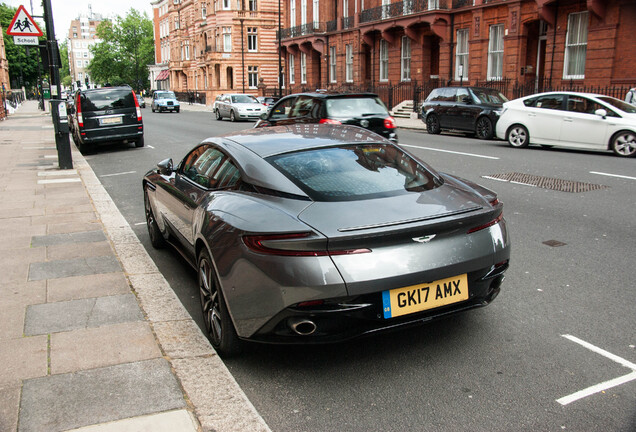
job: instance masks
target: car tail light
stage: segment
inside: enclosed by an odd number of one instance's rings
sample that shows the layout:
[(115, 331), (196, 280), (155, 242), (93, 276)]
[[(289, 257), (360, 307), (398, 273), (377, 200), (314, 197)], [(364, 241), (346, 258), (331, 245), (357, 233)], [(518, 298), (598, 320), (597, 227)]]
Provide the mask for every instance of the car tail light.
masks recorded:
[[(285, 242), (286, 248), (277, 248), (275, 244), (276, 241), (307, 239), (313, 234), (307, 231), (302, 233), (263, 235), (246, 235), (242, 237), (244, 244), (251, 250), (258, 253), (271, 255), (307, 257), (312, 256), (316, 257), (325, 256), (346, 255), (371, 252), (370, 249), (363, 248), (359, 249), (350, 249), (331, 251), (327, 250), (325, 242), (325, 248), (315, 249), (290, 249), (290, 241)], [(264, 244), (265, 241), (269, 244)], [(302, 244), (307, 245), (307, 243)]]
[(80, 96), (79, 92), (76, 97), (76, 103), (75, 101), (76, 109), (76, 115), (79, 127), (83, 127), (84, 126), (83, 122), (83, 118), (81, 110)]
[(338, 125), (342, 124), (340, 121), (332, 119), (321, 119), (319, 122), (319, 124), (338, 124)]
[(390, 116), (384, 119), (384, 127), (387, 129), (394, 129), (396, 126), (395, 121), (393, 117)]
[(137, 121), (142, 121), (141, 109), (140, 108), (138, 100), (133, 90), (133, 98), (135, 102), (137, 118)]
[(468, 234), (476, 232), (490, 227), (500, 222), (503, 218), (503, 212), (502, 212), (494, 219), (485, 224), (472, 228), (467, 232)]
[(499, 204), (500, 202), (496, 196), (494, 199), (493, 199), (489, 202), (492, 207), (493, 205), (493, 207)]

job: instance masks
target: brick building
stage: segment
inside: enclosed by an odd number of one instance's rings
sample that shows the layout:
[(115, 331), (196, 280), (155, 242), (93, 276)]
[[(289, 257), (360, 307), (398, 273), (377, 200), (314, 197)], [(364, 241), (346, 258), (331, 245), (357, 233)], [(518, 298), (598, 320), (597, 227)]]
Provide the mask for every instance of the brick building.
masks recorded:
[(634, 32), (636, 28), (636, 2), (632, 0), (406, 0), (398, 2), (387, 0), (287, 0), (282, 38), (287, 80), (287, 90), (354, 87), (375, 89), (379, 86), (412, 87), (414, 83), (432, 86), (464, 83), (499, 86), (511, 97), (562, 86), (580, 89), (615, 87), (619, 94), (623, 88), (636, 83), (636, 48)]
[(278, 81), (278, 47), (276, 37), (279, 15), (278, 0), (159, 0), (152, 2), (155, 38), (155, 65), (149, 65), (153, 89), (169, 89), (176, 92), (196, 95), (198, 101), (211, 103), (217, 94), (232, 92), (258, 93), (259, 84), (276, 88)]

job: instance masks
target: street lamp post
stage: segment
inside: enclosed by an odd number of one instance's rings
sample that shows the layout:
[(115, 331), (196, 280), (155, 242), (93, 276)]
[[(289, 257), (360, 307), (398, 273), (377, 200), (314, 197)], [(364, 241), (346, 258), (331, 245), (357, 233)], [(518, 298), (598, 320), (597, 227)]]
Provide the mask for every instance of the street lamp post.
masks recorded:
[(282, 54), (281, 41), (282, 34), (281, 33), (281, 0), (279, 0), (278, 3), (278, 72), (279, 70), (278, 77), (278, 97), (281, 98), (282, 96), (282, 63), (281, 58)]

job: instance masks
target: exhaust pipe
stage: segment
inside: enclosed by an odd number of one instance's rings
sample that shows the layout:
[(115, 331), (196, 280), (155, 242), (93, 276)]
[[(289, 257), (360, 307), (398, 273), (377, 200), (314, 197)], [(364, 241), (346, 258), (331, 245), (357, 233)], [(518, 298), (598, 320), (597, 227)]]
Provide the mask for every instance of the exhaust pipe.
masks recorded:
[(288, 324), (291, 330), (295, 333), (302, 336), (307, 336), (313, 334), (317, 328), (316, 324), (312, 321), (307, 319), (301, 318), (292, 318), (288, 320)]

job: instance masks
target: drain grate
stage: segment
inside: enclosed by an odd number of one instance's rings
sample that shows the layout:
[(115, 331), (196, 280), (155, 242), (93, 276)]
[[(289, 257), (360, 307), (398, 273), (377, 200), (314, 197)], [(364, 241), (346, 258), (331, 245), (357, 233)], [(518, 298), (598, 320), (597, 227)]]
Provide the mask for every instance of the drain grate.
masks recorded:
[(512, 172), (514, 173), (494, 174), (481, 177), (494, 180), (507, 182), (558, 191), (574, 193), (579, 193), (608, 188), (608, 186), (561, 179)]

